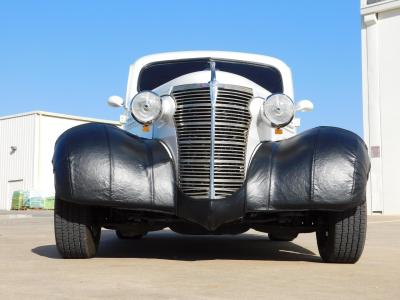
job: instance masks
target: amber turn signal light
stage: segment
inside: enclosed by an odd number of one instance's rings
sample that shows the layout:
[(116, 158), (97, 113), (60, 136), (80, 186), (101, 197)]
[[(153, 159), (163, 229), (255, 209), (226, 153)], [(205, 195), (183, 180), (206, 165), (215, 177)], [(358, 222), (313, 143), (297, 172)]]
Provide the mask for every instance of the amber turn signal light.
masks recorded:
[(276, 128), (275, 130), (275, 134), (279, 135), (282, 134), (283, 134), (283, 130), (280, 128)]
[(142, 130), (144, 132), (149, 132), (150, 130), (150, 125), (148, 124), (144, 124)]

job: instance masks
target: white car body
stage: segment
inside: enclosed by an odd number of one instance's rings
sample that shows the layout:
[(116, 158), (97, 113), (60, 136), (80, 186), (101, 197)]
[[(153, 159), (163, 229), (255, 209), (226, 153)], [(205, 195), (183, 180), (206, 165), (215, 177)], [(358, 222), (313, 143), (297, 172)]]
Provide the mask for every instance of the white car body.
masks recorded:
[[(130, 66), (126, 97), (123, 106), (125, 110), (123, 117), (125, 118), (124, 129), (140, 137), (157, 139), (163, 142), (163, 143), (175, 161), (178, 161), (178, 149), (175, 126), (173, 117), (175, 110), (174, 100), (169, 96), (174, 86), (190, 84), (202, 84), (207, 85), (210, 81), (210, 71), (202, 71), (186, 74), (170, 81), (152, 90), (162, 97), (163, 112), (161, 117), (146, 130), (143, 130), (143, 125), (139, 123), (131, 116), (130, 109), (130, 104), (133, 98), (138, 92), (138, 85), (141, 70), (150, 64), (157, 62), (202, 58), (220, 59), (232, 61), (254, 63), (272, 67), (278, 70), (281, 74), (283, 86), (283, 93), (293, 99), (294, 97), (291, 69), (284, 63), (276, 58), (260, 55), (235, 52), (211, 51), (185, 51), (183, 52), (174, 52), (149, 55), (138, 59), (135, 63)], [(260, 113), (263, 101), (272, 93), (257, 84), (244, 77), (234, 74), (216, 70), (216, 79), (218, 83), (222, 85), (226, 84), (247, 87), (253, 89), (254, 97), (249, 106), (251, 117), (251, 121), (248, 134), (246, 153), (246, 165), (247, 167), (251, 157), (258, 145), (263, 141), (274, 141), (286, 139), (296, 134), (296, 129), (299, 125), (299, 119), (293, 118), (292, 122), (283, 128), (282, 133), (277, 134), (275, 130), (264, 121)]]

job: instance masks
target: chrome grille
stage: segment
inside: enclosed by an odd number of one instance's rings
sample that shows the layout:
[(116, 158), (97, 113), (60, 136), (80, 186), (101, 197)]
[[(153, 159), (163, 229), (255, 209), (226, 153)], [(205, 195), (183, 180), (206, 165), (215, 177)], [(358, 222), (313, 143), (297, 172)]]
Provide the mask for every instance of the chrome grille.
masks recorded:
[[(210, 89), (208, 85), (184, 85), (174, 87), (172, 94), (176, 101), (177, 105), (175, 120), (177, 132), (179, 160), (179, 183), (182, 191), (187, 195), (197, 198), (209, 198), (210, 182), (211, 130), (211, 112)], [(220, 85), (218, 91), (215, 112), (214, 165), (214, 180), (215, 198), (224, 198), (234, 193), (243, 184), (245, 173), (245, 159), (247, 138), (250, 116), (248, 105), (253, 96), (251, 89), (238, 86)]]

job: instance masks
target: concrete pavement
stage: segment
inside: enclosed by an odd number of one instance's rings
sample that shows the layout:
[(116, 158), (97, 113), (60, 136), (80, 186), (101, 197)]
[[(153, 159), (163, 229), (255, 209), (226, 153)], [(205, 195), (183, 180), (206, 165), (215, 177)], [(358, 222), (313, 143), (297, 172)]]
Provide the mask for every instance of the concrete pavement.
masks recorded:
[(166, 230), (150, 234), (141, 240), (126, 241), (118, 240), (113, 231), (104, 230), (98, 257), (88, 260), (64, 260), (59, 257), (54, 244), (52, 212), (24, 211), (24, 212), (0, 212), (0, 299), (175, 299), (344, 299), (400, 299), (400, 217), (388, 217), (374, 216), (369, 218), (367, 244), (361, 260), (356, 265), (345, 265), (323, 264), (319, 258), (314, 234), (304, 234), (292, 242), (270, 242), (265, 234), (253, 231), (237, 236), (188, 236), (178, 235)]

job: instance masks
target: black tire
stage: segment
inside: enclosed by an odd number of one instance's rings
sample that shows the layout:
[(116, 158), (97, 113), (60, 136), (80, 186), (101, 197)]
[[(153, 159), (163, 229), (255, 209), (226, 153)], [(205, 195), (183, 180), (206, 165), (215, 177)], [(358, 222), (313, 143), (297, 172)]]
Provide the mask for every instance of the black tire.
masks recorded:
[(269, 233), (268, 233), (268, 236), (271, 241), (284, 241), (286, 242), (293, 241), (296, 237), (297, 239), (298, 233), (279, 234)]
[(141, 234), (128, 234), (124, 233), (119, 230), (116, 230), (116, 234), (119, 239), (127, 240), (128, 239), (140, 239), (147, 233)]
[(91, 207), (71, 203), (58, 199), (55, 200), (54, 221), (56, 245), (59, 252), (63, 258), (79, 259), (82, 258), (90, 258), (95, 256), (97, 252), (101, 233), (101, 227), (95, 224), (94, 221)]
[(324, 223), (316, 232), (318, 248), (321, 257), (324, 262), (333, 263), (356, 263), (359, 259), (363, 251), (366, 237), (367, 220), (366, 207), (366, 201), (364, 203), (351, 210), (337, 213), (329, 213), (327, 217), (325, 218)]

